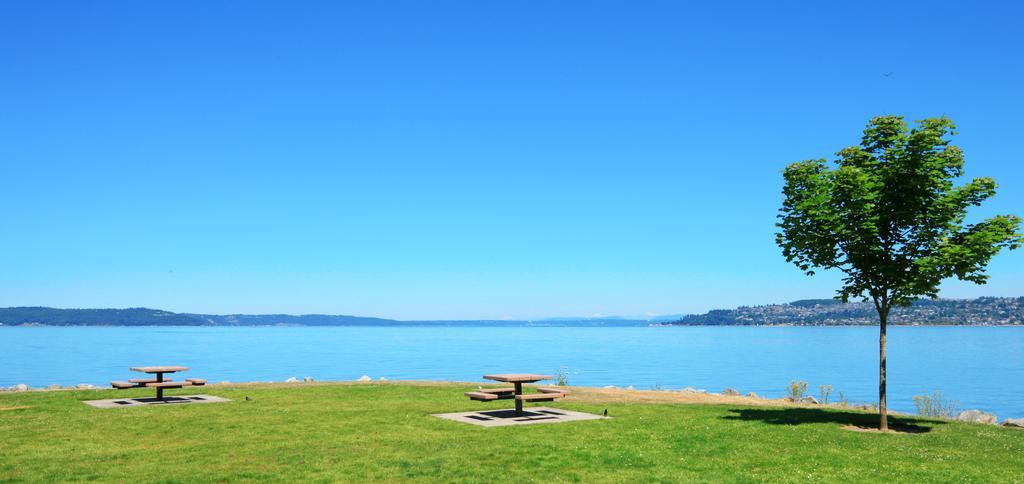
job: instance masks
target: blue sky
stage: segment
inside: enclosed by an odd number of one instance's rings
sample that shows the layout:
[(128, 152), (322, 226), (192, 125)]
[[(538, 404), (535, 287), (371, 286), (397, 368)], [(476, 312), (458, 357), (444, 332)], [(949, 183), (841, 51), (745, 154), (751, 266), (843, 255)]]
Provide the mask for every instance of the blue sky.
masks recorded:
[[(773, 238), (783, 168), (788, 162), (827, 156), (856, 141), (872, 115), (950, 116), (958, 123), (969, 176), (994, 176), (1001, 193), (974, 214), (1024, 213), (1024, 174), (1017, 145), (1024, 128), (1024, 40), (1019, 31), (1020, 3), (888, 2), (706, 2), (397, 2), (25, 2), (5, 4), (0, 20), (0, 306), (112, 307), (143, 306), (194, 312), (342, 313), (400, 318), (530, 318), (565, 315), (668, 314), (833, 295), (839, 275), (806, 276), (783, 260)], [(947, 283), (942, 296), (1024, 295), (1023, 251), (1001, 255), (993, 262), (988, 286)]]

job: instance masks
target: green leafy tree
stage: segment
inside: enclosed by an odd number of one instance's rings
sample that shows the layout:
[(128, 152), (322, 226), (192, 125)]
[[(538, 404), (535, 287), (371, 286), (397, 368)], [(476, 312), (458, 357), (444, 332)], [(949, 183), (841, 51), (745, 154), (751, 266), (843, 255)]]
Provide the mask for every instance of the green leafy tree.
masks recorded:
[(887, 431), (886, 398), (886, 324), (891, 307), (908, 305), (921, 296), (937, 298), (941, 280), (952, 277), (980, 284), (986, 283), (985, 265), (1003, 248), (1017, 249), (1024, 241), (1019, 231), (1021, 219), (1011, 215), (999, 215), (974, 224), (964, 224), (968, 207), (978, 205), (995, 194), (996, 182), (990, 178), (979, 178), (959, 186), (954, 181), (963, 174), (964, 155), (961, 149), (949, 143), (956, 126), (946, 117), (925, 119), (911, 129), (901, 116), (879, 116), (869, 121), (859, 145), (840, 150), (833, 166), (824, 159), (802, 161), (789, 165), (784, 171), (784, 200), (779, 217), (777, 242), (787, 260), (812, 276), (818, 269), (839, 269), (846, 275), (836, 297), (844, 301), (855, 298), (873, 302), (880, 322), (880, 361), (879, 396), (880, 428)]

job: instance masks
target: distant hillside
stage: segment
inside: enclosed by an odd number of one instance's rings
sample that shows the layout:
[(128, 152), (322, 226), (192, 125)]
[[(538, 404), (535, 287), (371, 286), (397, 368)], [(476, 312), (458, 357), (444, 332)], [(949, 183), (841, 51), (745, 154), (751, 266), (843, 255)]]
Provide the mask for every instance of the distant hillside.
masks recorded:
[[(782, 324), (803, 325), (877, 325), (877, 314), (871, 303), (858, 302), (845, 304), (833, 299), (795, 301), (787, 304), (756, 306), (747, 306), (726, 310), (712, 310), (705, 314), (685, 316), (676, 321), (664, 323), (670, 325), (778, 325)], [(1004, 298), (984, 297), (972, 300), (941, 299), (937, 300), (919, 300), (909, 307), (894, 308), (890, 315), (890, 324), (920, 325), (1024, 325), (1024, 298)]]
[(166, 311), (143, 308), (111, 309), (59, 309), (44, 307), (14, 307), (10, 308), (0, 308), (0, 325), (42, 325), (65, 326), (152, 326), (163, 325), (196, 326), (208, 324), (193, 315), (179, 314)]
[(392, 320), (341, 315), (212, 315), (179, 313), (147, 308), (109, 309), (59, 309), (43, 307), (15, 307), (11, 308), (0, 308), (0, 325), (97, 326), (262, 326), (285, 325), (322, 326), (347, 325), (390, 325), (398, 322)]

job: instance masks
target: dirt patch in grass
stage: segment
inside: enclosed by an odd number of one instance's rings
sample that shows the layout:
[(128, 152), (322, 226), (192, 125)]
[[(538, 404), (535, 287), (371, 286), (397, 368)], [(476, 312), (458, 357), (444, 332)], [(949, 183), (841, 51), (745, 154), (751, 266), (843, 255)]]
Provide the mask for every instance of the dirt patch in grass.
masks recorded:
[(11, 407), (0, 407), (0, 411), (9, 411), (27, 409), (32, 408), (32, 406), (13, 406)]
[(843, 430), (866, 433), (880, 433), (902, 435), (913, 435), (924, 434), (930, 431), (931, 429), (927, 427), (912, 425), (891, 425), (887, 431), (882, 432), (879, 427), (875, 426), (849, 425), (840, 426)]
[(717, 404), (740, 405), (777, 406), (801, 406), (784, 399), (766, 399), (754, 397), (736, 396), (695, 392), (644, 390), (610, 389), (583, 387), (570, 387), (568, 396), (565, 401), (584, 403), (666, 403), (689, 404)]

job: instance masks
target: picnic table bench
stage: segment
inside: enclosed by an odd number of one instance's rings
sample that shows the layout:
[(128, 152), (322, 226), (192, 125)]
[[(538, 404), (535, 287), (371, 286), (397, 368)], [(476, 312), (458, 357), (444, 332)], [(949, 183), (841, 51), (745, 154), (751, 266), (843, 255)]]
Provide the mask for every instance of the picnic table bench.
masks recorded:
[(175, 381), (169, 378), (164, 378), (164, 374), (188, 371), (189, 368), (182, 366), (151, 366), (147, 367), (133, 367), (129, 370), (150, 374), (155, 374), (155, 377), (149, 378), (134, 378), (127, 381), (112, 381), (111, 386), (116, 389), (147, 388), (154, 388), (156, 391), (156, 400), (164, 400), (163, 390), (169, 388), (181, 388), (189, 386), (202, 386), (206, 384), (207, 380), (200, 378), (187, 378), (182, 381)]
[(537, 388), (538, 393), (524, 394), (522, 384), (552, 379), (553, 376), (533, 374), (494, 374), (482, 376), (486, 379), (508, 383), (515, 385), (510, 388), (481, 389), (476, 391), (467, 392), (463, 394), (472, 400), (487, 402), (496, 400), (515, 399), (515, 407), (514, 416), (523, 416), (523, 402), (549, 402), (566, 396), (568, 392), (562, 389), (548, 388)]

